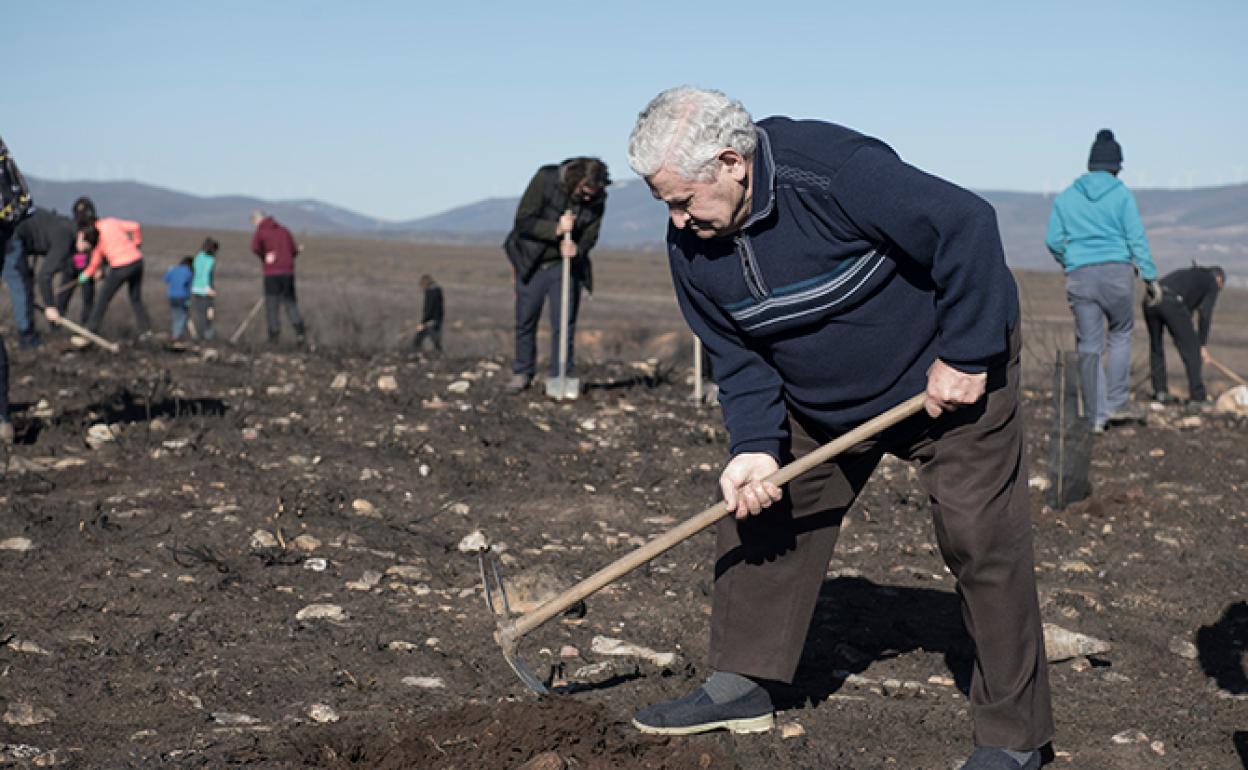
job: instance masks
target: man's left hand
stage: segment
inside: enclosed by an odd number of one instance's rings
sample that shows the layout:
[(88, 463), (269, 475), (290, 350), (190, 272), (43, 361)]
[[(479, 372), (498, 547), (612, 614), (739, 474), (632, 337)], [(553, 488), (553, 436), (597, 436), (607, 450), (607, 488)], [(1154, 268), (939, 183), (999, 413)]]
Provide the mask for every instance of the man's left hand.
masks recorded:
[(1200, 354), (1202, 363), (1209, 363), (1210, 359), (1210, 355), (1206, 346), (1200, 346)]
[(926, 392), (925, 409), (932, 418), (939, 417), (941, 413), (954, 410), (960, 407), (973, 404), (983, 397), (986, 387), (986, 373), (965, 373), (950, 366), (937, 358), (928, 371), (928, 382)]
[(568, 258), (575, 258), (577, 255), (577, 244), (573, 241), (569, 239), (560, 240), (560, 251), (561, 257)]

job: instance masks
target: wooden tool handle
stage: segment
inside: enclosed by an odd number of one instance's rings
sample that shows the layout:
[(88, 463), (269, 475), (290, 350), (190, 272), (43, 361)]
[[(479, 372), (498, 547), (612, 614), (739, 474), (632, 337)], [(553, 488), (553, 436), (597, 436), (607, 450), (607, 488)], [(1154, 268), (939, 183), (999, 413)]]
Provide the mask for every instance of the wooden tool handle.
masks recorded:
[(1241, 376), (1211, 356), (1210, 356), (1207, 361), (1238, 384), (1242, 386), (1248, 386), (1248, 382)]
[[(509, 639), (517, 639), (578, 602), (640, 566), (652, 560), (728, 515), (727, 505), (721, 501), (600, 570), (564, 592), (517, 619), (503, 630)], [(768, 476), (765, 481), (781, 486), (807, 471), (886, 429), (920, 412), (923, 408), (926, 396), (919, 394), (883, 413)]]

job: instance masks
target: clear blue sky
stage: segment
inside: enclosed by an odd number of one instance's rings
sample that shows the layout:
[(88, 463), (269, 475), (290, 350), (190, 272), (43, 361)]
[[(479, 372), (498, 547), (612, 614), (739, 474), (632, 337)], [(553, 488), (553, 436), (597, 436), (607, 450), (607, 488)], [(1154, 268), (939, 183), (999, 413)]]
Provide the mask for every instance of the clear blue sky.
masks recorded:
[(636, 113), (658, 90), (681, 83), (716, 87), (743, 101), (756, 117), (778, 114), (829, 119), (881, 137), (915, 164), (973, 189), (1058, 190), (1082, 170), (1096, 129), (1113, 128), (1125, 150), (1124, 180), (1136, 187), (1206, 186), (1248, 181), (1248, 1), (1172, 2), (834, 2), (518, 2), (218, 0), (211, 2), (41, 0), (8, 3), (3, 13), (5, 85), (0, 104), (0, 132), (28, 173), (55, 179), (134, 179), (198, 194), (239, 193), (274, 199), (312, 197), (386, 219), (411, 219), (490, 196), (518, 195), (536, 166), (575, 154), (601, 155), (619, 179), (630, 178), (624, 147)]

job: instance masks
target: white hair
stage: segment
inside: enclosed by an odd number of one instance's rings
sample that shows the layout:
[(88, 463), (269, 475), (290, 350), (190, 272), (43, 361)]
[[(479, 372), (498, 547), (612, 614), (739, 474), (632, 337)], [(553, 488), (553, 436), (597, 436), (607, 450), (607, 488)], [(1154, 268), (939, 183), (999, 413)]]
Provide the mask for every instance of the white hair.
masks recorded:
[(716, 159), (724, 149), (733, 149), (745, 158), (751, 158), (757, 146), (757, 132), (751, 116), (742, 104), (719, 91), (686, 86), (679, 86), (664, 91), (649, 102), (639, 115), (629, 140), (628, 161), (632, 169), (642, 177), (649, 177), (666, 168), (688, 181), (705, 181), (714, 176)]

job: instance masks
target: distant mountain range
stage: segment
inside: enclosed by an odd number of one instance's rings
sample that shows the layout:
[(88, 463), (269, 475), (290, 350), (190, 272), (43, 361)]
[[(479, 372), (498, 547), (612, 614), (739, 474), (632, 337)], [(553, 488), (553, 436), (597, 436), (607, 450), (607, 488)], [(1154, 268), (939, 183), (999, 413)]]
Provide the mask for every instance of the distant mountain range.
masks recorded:
[[(62, 182), (31, 178), (32, 193), (38, 204), (67, 212), (78, 195), (92, 196), (99, 210), (151, 224), (202, 229), (246, 230), (252, 210), (260, 207), (297, 232), (469, 244), (500, 243), (511, 224), (518, 198), (492, 198), (461, 206), (427, 217), (403, 221), (384, 221), (314, 200), (269, 201), (243, 196), (198, 196), (135, 182)], [(1163, 271), (1195, 261), (1222, 264), (1240, 277), (1248, 273), (1248, 183), (1230, 186), (1181, 190), (1135, 190), (1156, 260)], [(977, 191), (996, 208), (1009, 261), (1017, 268), (1051, 268), (1053, 263), (1042, 244), (1053, 196), (1036, 193)], [(627, 180), (612, 186), (600, 246), (619, 249), (658, 248), (662, 243), (666, 213), (640, 180)]]

